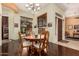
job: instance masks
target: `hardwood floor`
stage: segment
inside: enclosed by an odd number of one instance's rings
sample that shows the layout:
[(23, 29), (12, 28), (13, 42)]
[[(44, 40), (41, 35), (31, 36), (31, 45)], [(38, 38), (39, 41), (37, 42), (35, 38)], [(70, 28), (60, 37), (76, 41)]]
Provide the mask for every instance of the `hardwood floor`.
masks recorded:
[[(77, 50), (76, 50), (69, 48), (59, 45), (55, 44), (50, 42), (49, 45), (48, 50), (48, 54), (43, 53), (43, 50), (42, 52), (42, 56), (79, 56), (79, 51)], [(0, 55), (3, 56), (18, 56), (18, 52), (17, 54), (19, 43), (18, 45), (18, 41), (10, 41), (12, 42), (5, 43), (1, 46), (3, 47), (0, 47)], [(27, 52), (26, 49), (24, 49), (23, 56), (30, 56), (26, 54), (28, 53)], [(38, 56), (38, 53), (36, 51), (35, 54), (31, 55), (34, 56)], [(30, 49), (29, 52), (30, 54)]]

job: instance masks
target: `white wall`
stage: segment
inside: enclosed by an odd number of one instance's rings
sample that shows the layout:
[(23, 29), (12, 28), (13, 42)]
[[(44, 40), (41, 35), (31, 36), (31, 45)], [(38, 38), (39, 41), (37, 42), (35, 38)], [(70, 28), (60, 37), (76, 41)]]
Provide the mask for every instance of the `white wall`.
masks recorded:
[[(34, 24), (38, 24), (35, 22), (37, 22), (37, 18), (38, 16), (43, 14), (46, 13), (47, 13), (47, 23), (52, 23), (52, 27), (48, 27), (48, 30), (50, 33), (49, 41), (55, 43), (58, 41), (57, 38), (57, 34), (55, 34), (55, 29), (56, 31), (55, 26), (55, 12), (56, 12), (62, 15), (64, 14), (63, 10), (59, 8), (59, 7), (54, 4), (48, 4), (50, 5), (46, 6), (46, 8), (42, 9), (35, 15), (34, 20), (33, 19)], [(36, 29), (32, 29), (36, 32), (38, 32), (38, 30)], [(64, 33), (63, 32), (63, 34), (64, 34)]]
[(2, 44), (2, 39), (1, 34), (2, 36), (1, 32), (2, 33), (1, 29), (2, 29), (1, 25), (2, 25), (1, 21), (2, 22), (1, 18), (2, 12), (2, 7), (0, 2), (0, 47)]
[(36, 15), (33, 15), (33, 23), (32, 28), (33, 26), (32, 30), (33, 30), (35, 34), (38, 34), (38, 28), (34, 28), (34, 26), (37, 26), (37, 20)]

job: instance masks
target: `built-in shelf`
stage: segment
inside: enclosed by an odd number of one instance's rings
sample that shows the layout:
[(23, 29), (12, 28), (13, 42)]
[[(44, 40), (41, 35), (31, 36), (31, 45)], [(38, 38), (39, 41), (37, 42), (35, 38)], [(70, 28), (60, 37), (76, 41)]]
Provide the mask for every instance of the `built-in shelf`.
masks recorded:
[(28, 33), (26, 32), (30, 29), (28, 28), (32, 28), (32, 20), (34, 19), (30, 18), (21, 16), (21, 33)]
[(46, 13), (44, 14), (43, 14), (37, 18), (38, 20), (37, 19), (38, 27), (38, 33), (41, 33), (44, 29), (45, 31), (45, 29), (47, 26), (47, 13)]

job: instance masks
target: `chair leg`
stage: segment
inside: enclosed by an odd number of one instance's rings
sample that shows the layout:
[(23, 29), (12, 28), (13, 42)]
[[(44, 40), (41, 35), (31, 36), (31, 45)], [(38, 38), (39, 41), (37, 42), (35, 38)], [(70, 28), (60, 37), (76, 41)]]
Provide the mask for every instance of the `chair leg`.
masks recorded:
[(27, 55), (29, 55), (29, 47), (27, 47)]
[(41, 50), (37, 49), (38, 55), (39, 56), (41, 56)]
[(19, 51), (19, 56), (22, 56), (23, 49), (22, 49), (20, 50)]

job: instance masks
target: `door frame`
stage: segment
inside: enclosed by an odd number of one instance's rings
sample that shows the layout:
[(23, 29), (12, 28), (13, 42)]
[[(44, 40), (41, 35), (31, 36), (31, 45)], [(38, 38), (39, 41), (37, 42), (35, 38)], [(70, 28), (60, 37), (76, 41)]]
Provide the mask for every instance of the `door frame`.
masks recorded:
[[(55, 16), (55, 33), (57, 41), (58, 41), (58, 18), (61, 19), (62, 19), (62, 41), (63, 39), (63, 18), (58, 16)], [(57, 18), (57, 19), (56, 20), (56, 18)]]

